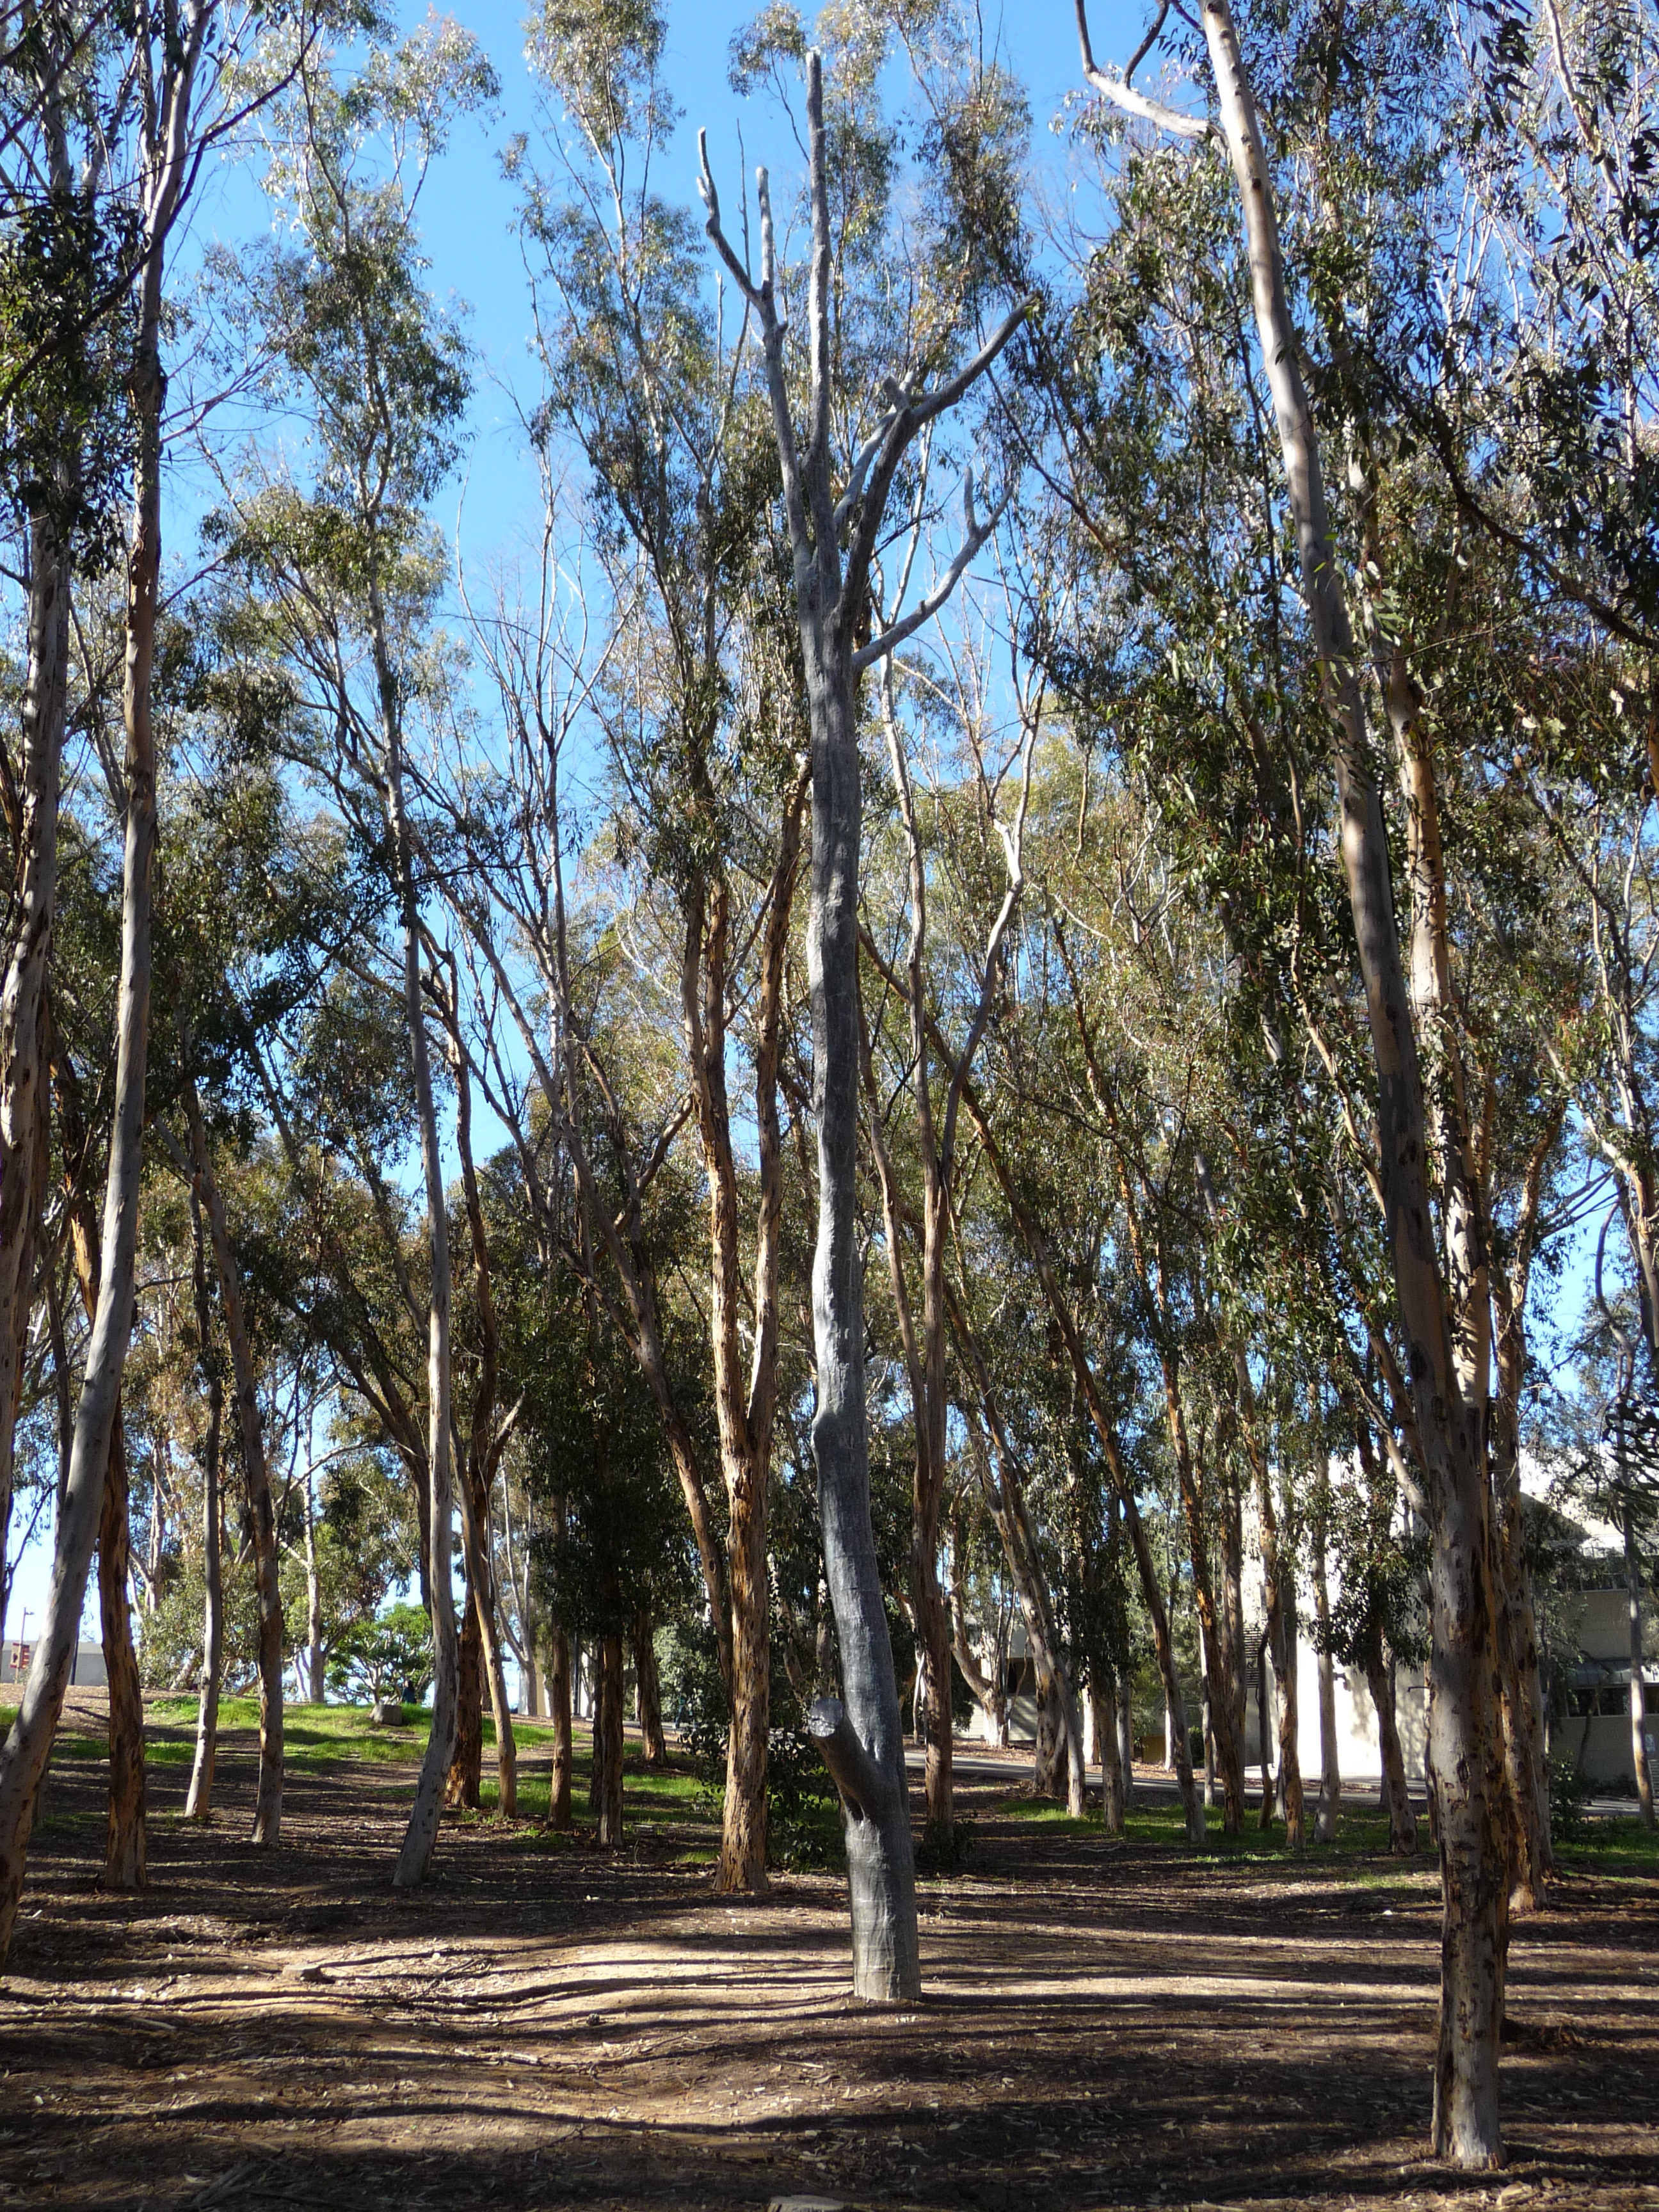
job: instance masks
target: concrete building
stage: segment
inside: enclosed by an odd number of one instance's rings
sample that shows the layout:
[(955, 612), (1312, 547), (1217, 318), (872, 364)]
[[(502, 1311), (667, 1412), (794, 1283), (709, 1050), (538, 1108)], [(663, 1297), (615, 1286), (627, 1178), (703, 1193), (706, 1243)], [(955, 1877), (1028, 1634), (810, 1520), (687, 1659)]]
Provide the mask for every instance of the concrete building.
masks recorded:
[[(71, 1667), (70, 1686), (94, 1687), (106, 1686), (107, 1678), (101, 1644), (84, 1642), (78, 1644)], [(27, 1675), (33, 1649), (28, 1643), (9, 1639), (0, 1650), (0, 1686), (21, 1684)]]

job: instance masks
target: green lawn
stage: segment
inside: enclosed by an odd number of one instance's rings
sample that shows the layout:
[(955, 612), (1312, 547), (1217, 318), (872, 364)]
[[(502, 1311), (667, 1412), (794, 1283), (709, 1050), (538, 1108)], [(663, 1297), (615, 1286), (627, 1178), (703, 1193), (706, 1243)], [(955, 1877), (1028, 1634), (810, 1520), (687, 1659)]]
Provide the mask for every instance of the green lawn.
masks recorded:
[[(423, 1751), (431, 1723), (428, 1709), (407, 1705), (396, 1723), (373, 1724), (367, 1706), (290, 1705), (284, 1707), (285, 1755), (293, 1768), (319, 1770), (349, 1761), (411, 1764)], [(1558, 1864), (1565, 1874), (1650, 1879), (1659, 1869), (1659, 1835), (1632, 1814), (1587, 1818), (1558, 1844)], [(684, 1769), (651, 1770), (631, 1751), (623, 1762), (628, 1815), (631, 1822), (703, 1831), (711, 1843), (719, 1816), (717, 1796)], [(1310, 1867), (1343, 1863), (1349, 1879), (1372, 1885), (1396, 1880), (1412, 1863), (1389, 1860), (1387, 1820), (1371, 1805), (1345, 1809), (1334, 1844), (1310, 1843), (1300, 1863)], [(153, 1698), (148, 1707), (146, 1757), (158, 1765), (188, 1765), (193, 1754), (197, 1702), (191, 1697)], [(550, 1784), (545, 1760), (554, 1737), (550, 1725), (515, 1723), (515, 1741), (533, 1762), (519, 1778), (519, 1816), (529, 1823), (546, 1821)], [(1242, 1837), (1227, 1838), (1212, 1811), (1201, 1859), (1217, 1863), (1242, 1858), (1294, 1866), (1279, 1826), (1263, 1833), (1251, 1818)], [(995, 1809), (1004, 1818), (1045, 1834), (1101, 1835), (1099, 1814), (1073, 1820), (1060, 1804), (1017, 1794), (1002, 1798)], [(1126, 1816), (1127, 1845), (1184, 1853), (1184, 1829), (1178, 1804), (1167, 1802), (1135, 1807)], [(789, 1840), (813, 1863), (839, 1856), (839, 1823), (833, 1803), (808, 1803)], [(220, 1730), (250, 1734), (258, 1728), (257, 1697), (225, 1697), (220, 1705)], [(55, 1750), (65, 1759), (102, 1759), (106, 1750), (102, 1735), (77, 1731), (60, 1735)], [(580, 1820), (586, 1809), (588, 1728), (577, 1724), (574, 1808)], [(493, 1767), (494, 1726), (486, 1717), (482, 1813), (494, 1813), (500, 1799)], [(1417, 1864), (1426, 1871), (1434, 1863), (1425, 1820)], [(9, 1728), (16, 1709), (0, 1706), (0, 1733)], [(710, 1856), (700, 1837), (688, 1860)], [(560, 1839), (527, 1832), (526, 1841), (555, 1843)]]

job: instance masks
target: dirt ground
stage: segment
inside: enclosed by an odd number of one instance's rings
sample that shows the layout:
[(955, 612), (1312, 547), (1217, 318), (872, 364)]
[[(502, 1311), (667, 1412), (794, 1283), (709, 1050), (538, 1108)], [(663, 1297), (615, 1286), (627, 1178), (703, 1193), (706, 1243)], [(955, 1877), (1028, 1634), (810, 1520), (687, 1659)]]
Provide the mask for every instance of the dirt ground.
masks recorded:
[(968, 1786), (976, 1842), (965, 1874), (922, 1885), (924, 2002), (896, 2016), (852, 2006), (842, 1887), (830, 1875), (784, 1875), (762, 1902), (720, 1901), (660, 1827), (613, 1857), (490, 1822), (446, 1824), (434, 1881), (405, 1896), (388, 1882), (414, 1772), (356, 1763), (289, 1777), (281, 1852), (258, 1855), (245, 1843), (255, 1770), (245, 1735), (221, 1750), (216, 1822), (204, 1831), (178, 1818), (187, 1769), (151, 1767), (150, 1887), (135, 1899), (100, 1892), (102, 1770), (94, 1760), (58, 1759), (0, 2004), (0, 2207), (325, 2207), (726, 2209), (802, 2197), (884, 2212), (1055, 2212), (1115, 2203), (1659, 2208), (1659, 1883), (1632, 1877), (1571, 1880), (1560, 1909), (1516, 1928), (1504, 2078), (1510, 2171), (1466, 2185), (1425, 2157), (1437, 1962), (1437, 1896), (1428, 1871), (1192, 1862), (1008, 1818), (1001, 1787)]

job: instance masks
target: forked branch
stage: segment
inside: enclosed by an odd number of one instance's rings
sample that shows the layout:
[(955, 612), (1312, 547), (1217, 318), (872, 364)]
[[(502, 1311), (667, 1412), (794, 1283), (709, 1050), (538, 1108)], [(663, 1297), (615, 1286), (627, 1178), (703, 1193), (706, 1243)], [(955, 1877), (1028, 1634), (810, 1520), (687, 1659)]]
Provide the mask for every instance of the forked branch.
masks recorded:
[(1083, 74), (1092, 89), (1121, 111), (1177, 136), (1198, 142), (1221, 135), (1209, 119), (1187, 115), (1133, 89), (1128, 79), (1145, 56), (1168, 13), (1167, 2), (1122, 76), (1111, 75), (1097, 64), (1092, 53), (1085, 0), (1074, 0)]

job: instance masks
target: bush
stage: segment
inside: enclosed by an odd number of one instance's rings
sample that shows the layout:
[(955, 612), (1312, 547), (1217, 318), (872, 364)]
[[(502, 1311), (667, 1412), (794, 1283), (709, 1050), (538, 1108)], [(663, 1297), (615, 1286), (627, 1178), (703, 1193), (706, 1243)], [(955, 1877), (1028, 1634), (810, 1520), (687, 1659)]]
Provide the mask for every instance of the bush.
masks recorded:
[(1559, 1759), (1548, 1761), (1547, 1772), (1551, 1836), (1555, 1842), (1569, 1842), (1581, 1836), (1585, 1824), (1585, 1812), (1591, 1793), (1590, 1784), (1574, 1763)]
[[(805, 1729), (805, 1717), (775, 1651), (770, 1684), (768, 1759), (768, 1856), (769, 1863), (787, 1867), (829, 1864), (837, 1855), (838, 1832), (824, 1815), (836, 1799), (834, 1786)], [(664, 1716), (680, 1730), (684, 1749), (712, 1808), (721, 1808), (724, 1799), (729, 1709), (712, 1634), (675, 1627), (662, 1633), (658, 1647)]]
[(374, 1620), (358, 1623), (347, 1632), (328, 1666), (328, 1683), (337, 1693), (344, 1690), (358, 1701), (422, 1705), (433, 1674), (431, 1630), (426, 1612), (417, 1606), (400, 1602)]

